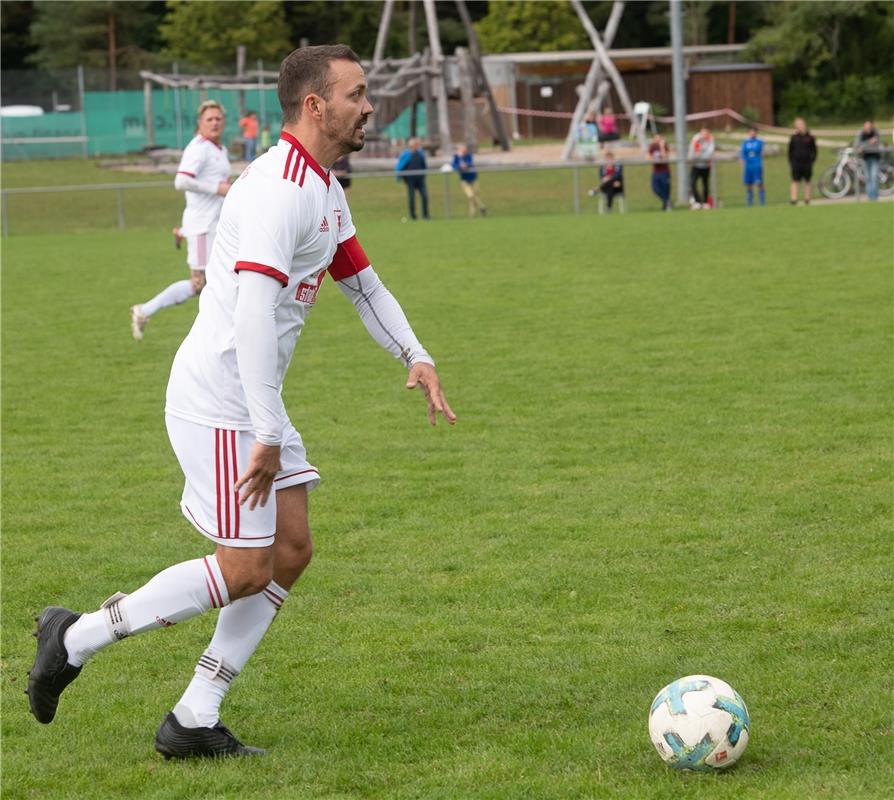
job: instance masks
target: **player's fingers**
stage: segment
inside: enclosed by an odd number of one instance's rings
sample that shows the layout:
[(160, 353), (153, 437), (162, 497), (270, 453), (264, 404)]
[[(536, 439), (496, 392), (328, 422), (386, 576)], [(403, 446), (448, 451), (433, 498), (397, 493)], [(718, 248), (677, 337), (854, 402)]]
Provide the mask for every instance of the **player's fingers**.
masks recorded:
[(454, 413), (444, 397), (443, 393), (440, 393), (441, 407), (441, 412), (450, 425), (454, 424), (457, 418), (455, 413)]
[(415, 388), (418, 382), (418, 378), (414, 375), (411, 375), (408, 379), (406, 385), (406, 389), (411, 389)]

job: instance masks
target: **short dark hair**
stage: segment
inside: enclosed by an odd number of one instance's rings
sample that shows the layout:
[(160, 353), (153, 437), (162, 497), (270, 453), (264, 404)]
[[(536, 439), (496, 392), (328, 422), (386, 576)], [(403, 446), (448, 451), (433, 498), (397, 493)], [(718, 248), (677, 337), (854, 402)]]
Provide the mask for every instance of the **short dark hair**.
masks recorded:
[(345, 44), (302, 47), (295, 50), (282, 61), (278, 82), (278, 96), (282, 112), (283, 123), (293, 123), (299, 119), (304, 100), (311, 92), (329, 100), (331, 86), (329, 82), (329, 65), (332, 60), (348, 60), (359, 64), (360, 60), (356, 53)]

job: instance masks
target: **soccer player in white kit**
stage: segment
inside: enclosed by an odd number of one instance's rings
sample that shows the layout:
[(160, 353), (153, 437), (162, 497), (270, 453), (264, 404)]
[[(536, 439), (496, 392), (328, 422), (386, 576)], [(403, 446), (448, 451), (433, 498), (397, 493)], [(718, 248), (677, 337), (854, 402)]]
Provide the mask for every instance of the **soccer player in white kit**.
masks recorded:
[(131, 328), (134, 339), (141, 340), (148, 320), (161, 309), (180, 304), (201, 293), (205, 283), (205, 273), (209, 260), (224, 199), (230, 187), (230, 165), (226, 148), (220, 143), (225, 123), (223, 107), (215, 100), (206, 100), (197, 109), (197, 133), (184, 150), (175, 179), (175, 188), (185, 193), (186, 203), (179, 232), (174, 235), (187, 241), (187, 262), (191, 272), (190, 279), (175, 282), (147, 302), (131, 306)]
[(407, 388), (422, 387), (432, 425), (440, 413), (451, 425), (457, 419), (445, 400), (433, 362), (414, 334), (400, 306), (378, 278), (357, 239), (343, 190), (328, 170), (339, 157), (363, 147), (365, 122), (373, 110), (366, 96), (366, 81), (357, 56), (345, 45), (298, 48), (282, 62), (278, 91), (283, 112), (283, 138), (242, 173), (227, 195), (197, 319), (174, 359), (167, 395), (166, 418), (170, 439), (186, 478), (180, 507), (191, 524), (216, 546), (213, 554), (169, 567), (133, 593), (112, 595), (97, 611), (81, 615), (61, 607), (45, 608), (38, 621), (38, 648), (27, 686), (32, 713), (43, 724), (53, 720), (61, 693), (94, 654), (119, 639), (178, 623), (213, 608), (221, 608), (212, 642), (199, 658), (192, 681), (156, 733), (155, 747), (165, 758), (219, 755), (248, 755), (264, 751), (243, 745), (219, 720), (219, 707), (231, 683), (250, 658), (312, 555), (306, 495), (320, 480), (282, 403), (281, 388), (297, 339), (327, 272), (354, 305), (372, 337), (408, 368)]

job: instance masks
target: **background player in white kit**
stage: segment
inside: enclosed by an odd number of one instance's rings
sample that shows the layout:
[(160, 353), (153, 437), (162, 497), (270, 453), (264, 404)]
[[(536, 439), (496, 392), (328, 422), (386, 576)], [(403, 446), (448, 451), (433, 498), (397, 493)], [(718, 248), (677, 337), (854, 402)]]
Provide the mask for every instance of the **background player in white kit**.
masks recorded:
[(133, 337), (140, 341), (149, 318), (162, 309), (182, 303), (201, 292), (205, 284), (205, 271), (209, 260), (224, 197), (229, 190), (230, 164), (226, 148), (220, 143), (225, 123), (223, 107), (216, 101), (209, 100), (202, 103), (197, 110), (197, 133), (184, 150), (175, 179), (175, 188), (185, 193), (186, 203), (179, 232), (175, 230), (175, 237), (187, 239), (187, 262), (191, 272), (191, 279), (174, 282), (149, 301), (131, 307), (131, 325)]
[(53, 720), (60, 695), (90, 657), (118, 639), (177, 623), (215, 607), (221, 609), (213, 639), (198, 661), (192, 681), (156, 734), (155, 748), (166, 757), (252, 754), (264, 751), (242, 745), (219, 721), (218, 710), (229, 685), (255, 650), (294, 583), (310, 561), (311, 545), (306, 492), (320, 481), (283, 406), (280, 389), (300, 331), (327, 271), (354, 305), (372, 337), (408, 367), (407, 388), (423, 387), (432, 425), (440, 412), (451, 424), (457, 419), (444, 398), (433, 362), (415, 336), (398, 303), (379, 280), (359, 244), (343, 191), (328, 170), (338, 157), (363, 147), (363, 126), (372, 112), (363, 71), (355, 54), (346, 45), (300, 48), (287, 57), (280, 68), (279, 91), (284, 123), (281, 141), (251, 164), (235, 182), (225, 203), (198, 317), (175, 359), (168, 388), (166, 418), (170, 439), (187, 479), (180, 507), (190, 523), (217, 546), (213, 555), (168, 567), (130, 595), (115, 594), (96, 612), (80, 615), (61, 607), (46, 608), (38, 620), (38, 651), (27, 685), (32, 712), (43, 724)]

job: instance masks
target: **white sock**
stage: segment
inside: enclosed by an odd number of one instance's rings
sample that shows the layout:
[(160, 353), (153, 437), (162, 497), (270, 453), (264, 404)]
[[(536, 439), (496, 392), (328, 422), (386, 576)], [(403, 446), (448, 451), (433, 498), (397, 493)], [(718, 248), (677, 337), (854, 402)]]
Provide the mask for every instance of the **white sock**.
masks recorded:
[(191, 280), (182, 280), (172, 284), (146, 303), (142, 304), (141, 309), (141, 313), (146, 317), (150, 317), (162, 309), (183, 303), (195, 295), (193, 286)]
[(149, 582), (129, 595), (117, 594), (105, 602), (98, 611), (82, 615), (65, 633), (64, 643), (68, 653), (68, 662), (74, 666), (80, 666), (102, 649), (116, 641), (142, 632), (172, 625), (214, 608), (225, 607), (229, 601), (226, 585), (215, 556), (210, 556), (176, 564), (155, 575)]
[(211, 643), (199, 660), (192, 680), (173, 711), (181, 725), (188, 727), (213, 727), (219, 720), (219, 709), (232, 681), (242, 669), (259, 644), (289, 593), (272, 580), (263, 592), (236, 600), (221, 611)]

